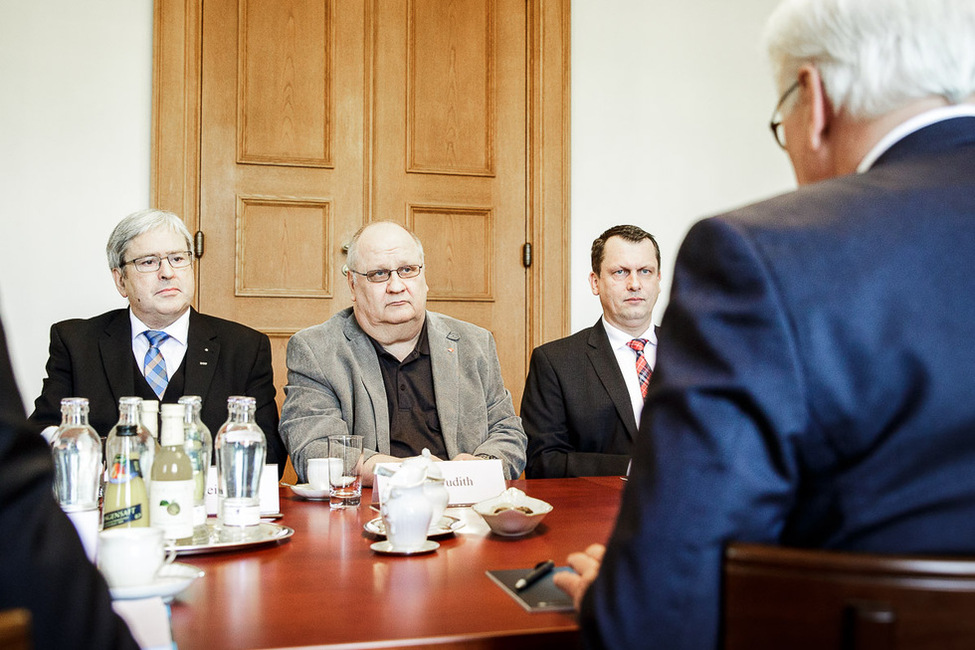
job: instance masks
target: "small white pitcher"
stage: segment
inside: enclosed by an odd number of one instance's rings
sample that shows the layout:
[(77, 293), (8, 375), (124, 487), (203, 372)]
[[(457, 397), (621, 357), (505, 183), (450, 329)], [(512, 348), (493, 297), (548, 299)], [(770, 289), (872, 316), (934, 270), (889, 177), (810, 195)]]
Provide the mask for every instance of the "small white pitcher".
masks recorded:
[(388, 493), (384, 495), (381, 511), (387, 538), (394, 551), (407, 552), (419, 550), (425, 543), (433, 512), (433, 507), (424, 492), (425, 474), (418, 468), (403, 466), (390, 479), (387, 484)]

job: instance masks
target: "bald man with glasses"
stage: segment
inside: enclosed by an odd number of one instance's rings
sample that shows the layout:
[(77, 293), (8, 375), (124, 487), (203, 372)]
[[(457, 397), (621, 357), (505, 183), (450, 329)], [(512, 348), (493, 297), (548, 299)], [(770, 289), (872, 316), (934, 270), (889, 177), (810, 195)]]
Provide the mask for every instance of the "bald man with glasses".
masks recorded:
[(363, 227), (354, 235), (347, 254), (347, 278), (353, 305), (321, 324), (299, 331), (288, 344), (288, 382), (280, 429), (300, 479), (305, 481), (307, 460), (327, 456), (327, 436), (342, 434), (363, 435), (366, 458), (362, 482), (371, 484), (375, 464), (420, 454), (424, 447), (441, 460), (500, 458), (507, 479), (517, 478), (524, 469), (527, 440), (520, 419), (515, 415), (510, 394), (504, 387), (493, 335), (483, 328), (426, 310), (427, 289), (422, 244), (413, 233), (392, 222), (374, 222)]

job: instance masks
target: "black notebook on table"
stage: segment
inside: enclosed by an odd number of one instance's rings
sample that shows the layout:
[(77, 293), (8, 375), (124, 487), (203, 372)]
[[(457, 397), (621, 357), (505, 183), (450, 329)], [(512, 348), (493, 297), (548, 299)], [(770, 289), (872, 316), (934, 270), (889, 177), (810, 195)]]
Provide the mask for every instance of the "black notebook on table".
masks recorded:
[(523, 569), (518, 569), (487, 571), (486, 574), (526, 610), (530, 612), (545, 611), (573, 611), (573, 603), (571, 597), (554, 585), (553, 576), (557, 573), (563, 571), (571, 571), (570, 567), (557, 567), (542, 578), (521, 591), (515, 589), (515, 583), (531, 571), (531, 567)]

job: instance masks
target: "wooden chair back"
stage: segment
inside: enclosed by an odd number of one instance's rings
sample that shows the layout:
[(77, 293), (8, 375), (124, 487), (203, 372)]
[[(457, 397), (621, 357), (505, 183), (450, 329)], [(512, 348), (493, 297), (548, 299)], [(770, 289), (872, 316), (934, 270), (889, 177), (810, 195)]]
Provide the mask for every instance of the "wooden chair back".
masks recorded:
[(865, 554), (801, 549), (734, 543), (725, 550), (723, 577), (723, 647), (727, 650), (789, 649), (794, 650), (946, 650), (975, 648), (975, 559), (942, 558)]
[(33, 647), (31, 633), (31, 613), (25, 609), (9, 609), (0, 611), (0, 650), (29, 650)]

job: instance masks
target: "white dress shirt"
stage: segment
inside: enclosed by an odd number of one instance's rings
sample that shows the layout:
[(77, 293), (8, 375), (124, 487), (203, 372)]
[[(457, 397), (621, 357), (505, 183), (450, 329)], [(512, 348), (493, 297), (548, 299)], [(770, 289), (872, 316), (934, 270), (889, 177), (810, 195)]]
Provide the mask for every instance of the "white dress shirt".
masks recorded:
[(651, 371), (655, 366), (657, 341), (654, 327), (651, 323), (649, 328), (639, 336), (635, 337), (619, 329), (608, 323), (604, 315), (602, 322), (611, 346), (614, 352), (626, 386), (632, 406), (636, 423), (639, 426), (645, 399), (641, 391), (639, 378), (636, 369), (637, 352), (629, 347), (628, 343), (635, 338), (641, 338), (647, 340), (643, 353)]

